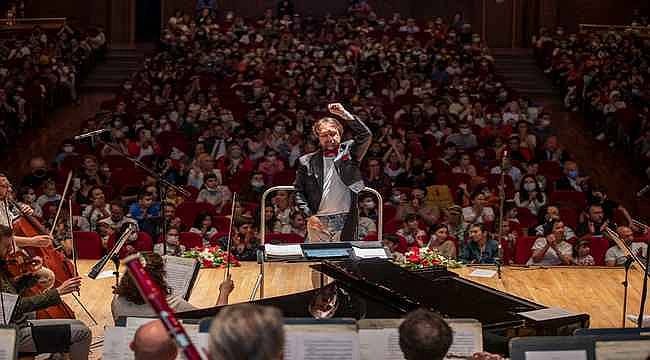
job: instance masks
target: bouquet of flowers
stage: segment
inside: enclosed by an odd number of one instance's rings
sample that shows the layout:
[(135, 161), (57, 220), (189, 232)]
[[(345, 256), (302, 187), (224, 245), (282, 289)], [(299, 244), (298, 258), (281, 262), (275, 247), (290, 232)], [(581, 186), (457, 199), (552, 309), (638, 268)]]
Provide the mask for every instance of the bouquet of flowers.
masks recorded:
[(437, 266), (442, 266), (450, 268), (457, 268), (463, 266), (460, 261), (449, 259), (441, 255), (438, 250), (427, 247), (422, 248), (418, 247), (413, 247), (408, 251), (406, 253), (404, 259), (401, 264), (404, 267), (410, 270), (418, 270), (425, 269)]
[[(199, 260), (203, 268), (212, 268), (227, 267), (227, 253), (217, 246), (213, 247), (199, 247), (183, 252), (182, 257), (189, 258), (193, 258)], [(230, 259), (230, 267), (239, 267), (240, 265), (239, 261), (231, 254)]]

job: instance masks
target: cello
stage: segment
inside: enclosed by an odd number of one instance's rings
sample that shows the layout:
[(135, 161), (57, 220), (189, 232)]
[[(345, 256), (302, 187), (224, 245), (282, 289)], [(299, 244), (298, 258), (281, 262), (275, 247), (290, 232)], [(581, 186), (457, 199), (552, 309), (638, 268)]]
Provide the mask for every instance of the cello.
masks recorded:
[[(42, 260), (42, 266), (51, 270), (54, 274), (54, 286), (58, 287), (66, 280), (75, 276), (75, 271), (73, 263), (68, 259), (50, 243), (47, 247), (26, 247), (24, 248), (31, 257), (40, 257)], [(47, 229), (34, 216), (24, 213), (18, 205), (14, 201), (7, 199), (7, 203), (12, 209), (14, 214), (20, 215), (12, 220), (12, 225), (15, 235), (28, 237), (32, 237), (40, 235), (49, 235)], [(75, 318), (74, 311), (66, 304), (62, 301), (60, 304), (54, 305), (42, 310), (37, 311), (37, 319)], [(29, 290), (33, 295), (45, 289), (39, 289), (33, 288)]]

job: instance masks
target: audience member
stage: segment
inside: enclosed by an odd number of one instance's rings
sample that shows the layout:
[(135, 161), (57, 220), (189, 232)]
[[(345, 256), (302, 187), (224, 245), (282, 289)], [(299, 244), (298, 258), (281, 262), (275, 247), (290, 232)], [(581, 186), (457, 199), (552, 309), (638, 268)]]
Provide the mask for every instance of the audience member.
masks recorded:
[(573, 262), (573, 247), (565, 239), (565, 234), (564, 223), (560, 220), (553, 220), (545, 225), (545, 237), (541, 237), (536, 240), (532, 248), (533, 254), (527, 264), (530, 265), (571, 265)]

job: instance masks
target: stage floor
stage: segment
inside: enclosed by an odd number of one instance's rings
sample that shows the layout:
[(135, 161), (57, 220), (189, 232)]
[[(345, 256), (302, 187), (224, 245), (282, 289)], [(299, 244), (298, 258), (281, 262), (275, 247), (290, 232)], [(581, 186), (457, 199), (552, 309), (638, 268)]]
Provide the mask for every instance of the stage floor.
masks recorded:
[[(590, 314), (591, 327), (620, 327), (622, 318), (624, 270), (622, 268), (580, 267), (530, 268), (522, 267), (504, 267), (502, 279), (470, 277), (469, 275), (476, 267), (466, 267), (453, 270), (463, 277), (476, 282), (529, 300), (549, 307), (554, 306), (580, 313)], [(104, 326), (113, 324), (110, 308), (114, 278), (94, 280), (84, 277), (97, 261), (91, 260), (80, 260), (78, 264), (80, 273), (84, 276), (80, 299), (100, 324), (92, 327), (94, 336), (102, 337)], [(265, 297), (285, 295), (311, 289), (311, 270), (308, 263), (266, 263)], [(197, 307), (209, 307), (215, 304), (218, 292), (218, 287), (224, 276), (224, 269), (201, 269), (190, 302)], [(242, 263), (242, 266), (231, 270), (232, 277), (236, 288), (230, 297), (231, 303), (247, 301), (256, 282), (259, 266), (255, 263)], [(630, 282), (627, 313), (638, 313), (642, 283), (642, 272), (633, 268), (630, 272)], [(71, 296), (67, 295), (63, 298), (75, 311), (77, 318), (91, 326), (91, 321)], [(113, 265), (109, 262), (104, 270), (113, 270)], [(634, 326), (628, 321), (627, 326)]]

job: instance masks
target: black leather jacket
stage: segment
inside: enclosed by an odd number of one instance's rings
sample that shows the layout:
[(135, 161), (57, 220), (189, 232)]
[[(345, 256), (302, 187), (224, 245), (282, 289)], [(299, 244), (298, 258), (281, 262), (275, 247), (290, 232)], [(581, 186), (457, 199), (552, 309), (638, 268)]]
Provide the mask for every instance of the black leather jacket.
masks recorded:
[[(341, 143), (334, 163), (336, 169), (342, 181), (352, 192), (350, 210), (341, 239), (347, 241), (357, 241), (358, 214), (357, 203), (358, 193), (365, 188), (361, 172), (360, 164), (370, 145), (373, 136), (369, 129), (356, 115), (353, 120), (346, 121), (353, 133), (353, 139)], [(296, 205), (308, 217), (316, 214), (319, 208), (323, 192), (324, 170), (322, 150), (301, 156), (299, 160), (299, 164), (294, 185), (296, 192)]]

